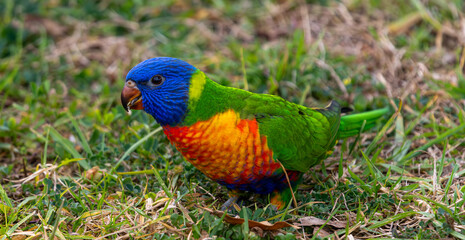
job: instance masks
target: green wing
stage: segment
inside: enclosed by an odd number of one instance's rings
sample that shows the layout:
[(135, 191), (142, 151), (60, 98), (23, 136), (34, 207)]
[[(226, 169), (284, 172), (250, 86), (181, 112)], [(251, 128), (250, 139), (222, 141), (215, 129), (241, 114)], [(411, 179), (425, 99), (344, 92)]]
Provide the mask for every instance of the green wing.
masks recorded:
[(327, 108), (317, 109), (312, 109), (292, 103), (286, 101), (279, 97), (271, 95), (258, 95), (254, 94), (245, 99), (245, 105), (241, 111), (241, 117), (248, 118), (255, 118), (259, 124), (259, 130), (261, 134), (267, 137), (268, 145), (273, 150), (274, 158), (280, 161), (286, 169), (305, 172), (320, 161), (334, 145), (339, 126), (340, 118), (340, 108), (338, 103), (333, 101)]

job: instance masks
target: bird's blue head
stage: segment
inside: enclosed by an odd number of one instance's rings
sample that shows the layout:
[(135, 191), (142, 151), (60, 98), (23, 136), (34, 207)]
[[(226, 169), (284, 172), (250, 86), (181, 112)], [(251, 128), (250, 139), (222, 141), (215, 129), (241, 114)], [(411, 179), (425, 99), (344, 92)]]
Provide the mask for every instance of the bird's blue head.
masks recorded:
[(184, 61), (175, 58), (163, 57), (159, 57), (146, 60), (140, 63), (130, 70), (126, 78), (126, 83), (121, 95), (122, 104), (127, 111), (130, 109), (142, 109), (154, 117), (161, 126), (167, 125), (174, 126), (182, 121), (187, 111), (189, 96), (189, 87), (193, 74), (198, 71), (195, 67)]

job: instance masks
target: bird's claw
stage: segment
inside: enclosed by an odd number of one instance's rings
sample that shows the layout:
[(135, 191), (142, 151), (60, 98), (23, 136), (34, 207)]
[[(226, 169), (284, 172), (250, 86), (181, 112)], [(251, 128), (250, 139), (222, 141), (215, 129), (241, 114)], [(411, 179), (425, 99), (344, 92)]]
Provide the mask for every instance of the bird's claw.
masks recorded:
[(239, 198), (239, 196), (232, 196), (220, 207), (221, 211), (226, 211), (230, 209), (232, 206), (233, 208), (235, 203), (236, 205), (236, 203)]

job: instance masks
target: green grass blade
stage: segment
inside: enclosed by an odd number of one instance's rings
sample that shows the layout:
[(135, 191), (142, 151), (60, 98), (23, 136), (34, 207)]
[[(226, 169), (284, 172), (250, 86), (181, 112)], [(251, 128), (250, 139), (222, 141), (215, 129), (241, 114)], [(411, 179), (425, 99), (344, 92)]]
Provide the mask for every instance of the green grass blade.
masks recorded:
[(367, 164), (369, 171), (373, 178), (374, 179), (376, 179), (377, 178), (373, 168), (374, 168), (374, 167), (371, 161), (365, 154), (362, 150), (361, 153), (363, 157)]
[(406, 212), (395, 215), (387, 218), (381, 221), (378, 221), (376, 222), (372, 225), (367, 228), (371, 230), (372, 230), (386, 225), (391, 223), (408, 217), (414, 215), (418, 214), (420, 213), (413, 211), (409, 211), (411, 212)]
[(411, 0), (411, 3), (416, 7), (420, 14), (422, 18), (433, 26), (436, 30), (440, 31), (442, 28), (442, 26), (440, 22), (431, 16), (427, 9), (420, 0)]
[(154, 130), (139, 140), (128, 149), (118, 161), (113, 168), (112, 171), (115, 171), (116, 169), (121, 163), (123, 161), (139, 146), (146, 141), (151, 137), (157, 133), (161, 131), (162, 131), (162, 127), (158, 127), (158, 128)]
[(371, 194), (373, 194), (373, 192), (371, 188), (367, 186), (365, 182), (363, 180), (350, 170), (350, 168), (347, 168), (349, 173), (351, 176), (353, 178), (359, 183), (361, 188), (366, 191), (370, 193)]
[[(454, 179), (456, 171), (457, 173), (459, 166), (460, 165), (455, 165), (451, 173), (445, 188), (444, 191), (445, 193), (448, 193)], [(447, 194), (445, 194), (442, 201), (447, 202), (448, 197)]]
[(437, 171), (438, 180), (438, 182), (441, 175), (442, 175), (444, 166), (445, 158), (447, 147), (449, 145), (447, 140), (446, 143), (444, 145), (442, 154), (440, 163), (439, 164)]
[(83, 148), (87, 153), (87, 154), (91, 156), (93, 153), (84, 134), (81, 130), (75, 119), (71, 114), (72, 113), (68, 112), (68, 116), (74, 128), (77, 133)]
[(441, 142), (445, 140), (449, 137), (452, 136), (465, 129), (465, 124), (462, 124), (445, 132), (440, 135), (436, 138), (419, 147), (408, 154), (398, 163), (400, 164), (404, 164), (409, 160), (414, 157), (419, 155), (420, 154), (425, 150), (433, 145)]
[(393, 151), (394, 153), (392, 158), (394, 162), (398, 162), (406, 156), (412, 144), (412, 141), (409, 139), (405, 141), (398, 147)]
[(8, 215), (11, 209), (13, 209), (13, 205), (12, 205), (11, 201), (4, 190), (1, 184), (0, 185), (0, 200), (3, 200), (1, 201), (7, 205), (3, 205), (0, 201), (0, 212), (4, 212), (3, 213), (5, 220), (5, 226), (8, 226), (9, 222), (9, 220)]
[(50, 134), (54, 140), (54, 141), (58, 143), (62, 146), (76, 159), (79, 159), (77, 158), (84, 159), (77, 162), (86, 170), (90, 169), (90, 165), (88, 163), (82, 156), (74, 147), (72, 143), (67, 139), (63, 137), (60, 133), (53, 128), (54, 127), (49, 126), (49, 130)]
[[(57, 232), (58, 226), (59, 220), (60, 222), (60, 217), (64, 202), (64, 200), (61, 200), (61, 203), (59, 207), (56, 212), (55, 221), (54, 225), (53, 226), (52, 232), (50, 236), (51, 239), (55, 239), (55, 236)], [(62, 235), (61, 234), (60, 238), (63, 239)]]
[(465, 240), (465, 235), (462, 234), (456, 231), (452, 231), (450, 234), (455, 237), (460, 239)]
[(22, 219), (7, 231), (6, 234), (3, 239), (4, 239), (8, 236), (10, 235), (19, 227), (30, 218), (35, 215), (37, 214), (34, 212), (32, 212), (32, 213), (28, 215), (24, 218)]
[(346, 149), (346, 144), (347, 146), (346, 140), (343, 140), (343, 143), (341, 147), (341, 152), (339, 161), (338, 172), (338, 178), (341, 179), (343, 175), (343, 167), (344, 153)]
[(167, 187), (167, 186), (161, 177), (161, 176), (158, 171), (157, 169), (152, 166), (153, 172), (158, 182), (162, 187), (165, 193), (169, 198), (173, 198), (173, 194), (171, 193)]
[(47, 152), (49, 140), (50, 128), (47, 129), (47, 134), (45, 140), (44, 149), (43, 158), (41, 162), (44, 166), (45, 166), (47, 159)]
[(404, 195), (403, 198), (406, 199), (419, 198), (423, 200), (431, 203), (437, 207), (442, 209), (447, 212), (450, 216), (453, 216), (453, 214), (452, 212), (447, 206), (436, 201), (425, 197), (420, 195)]
[(248, 240), (249, 232), (249, 227), (248, 220), (249, 218), (247, 210), (243, 205), (242, 209), (243, 215), (244, 213), (243, 219), (244, 217), (244, 223), (242, 225), (242, 230), (244, 237), (245, 240)]
[(0, 185), (0, 197), (3, 202), (10, 208), (13, 208), (13, 206), (10, 199), (9, 198), (6, 193), (1, 184)]
[(400, 112), (402, 108), (402, 101), (400, 101), (399, 104), (397, 111), (392, 115), (383, 127), (378, 133), (375, 137), (371, 143), (367, 148), (365, 152), (367, 154), (365, 155), (370, 155), (370, 153), (374, 150), (378, 143), (381, 138), (385, 136), (385, 134), (388, 129), (394, 122), (394, 121), (400, 113)]
[(16, 66), (9, 74), (0, 81), (0, 92), (4, 92), (3, 91), (6, 87), (11, 85), (13, 81), (19, 70), (19, 66)]

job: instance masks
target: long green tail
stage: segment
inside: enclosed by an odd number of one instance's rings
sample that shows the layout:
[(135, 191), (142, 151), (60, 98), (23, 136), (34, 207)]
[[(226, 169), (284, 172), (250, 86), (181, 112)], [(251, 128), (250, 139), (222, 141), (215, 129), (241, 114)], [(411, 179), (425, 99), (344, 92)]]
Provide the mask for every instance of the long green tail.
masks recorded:
[(339, 139), (350, 137), (359, 134), (362, 127), (365, 121), (365, 125), (362, 131), (365, 131), (375, 126), (377, 120), (381, 118), (389, 112), (389, 108), (385, 108), (362, 113), (352, 114), (346, 115), (341, 117), (341, 120), (339, 128)]

